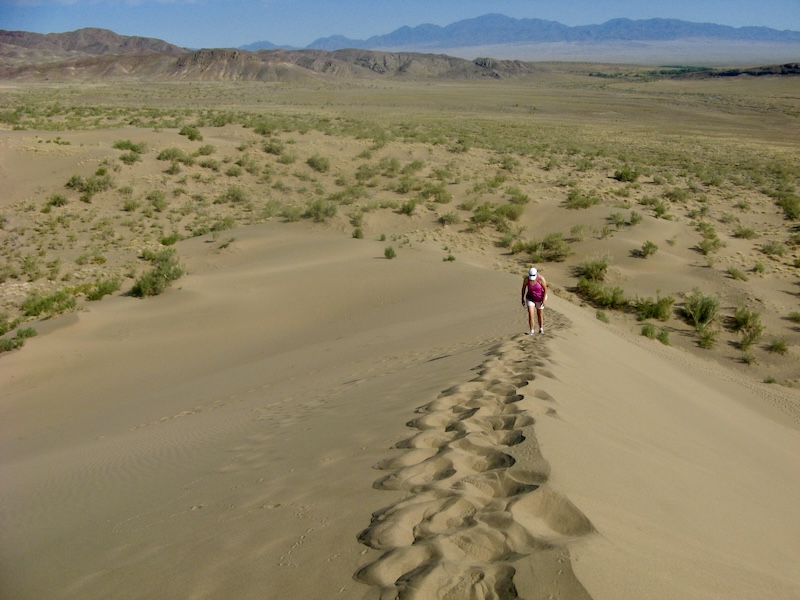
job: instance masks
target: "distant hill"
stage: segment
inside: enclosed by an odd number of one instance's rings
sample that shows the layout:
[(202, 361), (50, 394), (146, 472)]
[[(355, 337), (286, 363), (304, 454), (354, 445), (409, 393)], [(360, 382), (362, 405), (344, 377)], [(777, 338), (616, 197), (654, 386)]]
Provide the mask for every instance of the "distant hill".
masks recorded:
[(736, 28), (708, 23), (695, 23), (671, 19), (653, 19), (643, 20), (615, 19), (599, 25), (567, 26), (557, 22), (538, 19), (517, 19), (498, 14), (488, 14), (481, 17), (459, 21), (443, 27), (429, 24), (412, 27), (402, 27), (388, 34), (373, 36), (365, 40), (357, 40), (339, 36), (320, 38), (309, 44), (308, 48), (332, 50), (344, 48), (379, 49), (400, 48), (420, 48), (431, 49), (527, 43), (550, 43), (561, 42), (594, 43), (628, 41), (663, 41), (686, 40), (698, 38), (737, 41), (760, 42), (800, 42), (800, 31), (781, 31), (764, 27), (746, 27)]
[[(252, 51), (236, 49), (206, 49), (192, 51), (150, 38), (122, 36), (104, 29), (84, 29), (64, 34), (40, 34), (0, 31), (0, 80), (77, 82), (82, 81), (337, 81), (383, 78), (414, 79), (502, 79), (536, 75), (546, 68), (541, 63), (483, 57), (470, 59), (446, 54), (349, 48), (333, 50), (311, 49), (293, 50), (275, 49)], [(711, 77), (715, 76), (798, 75), (797, 62), (774, 66), (720, 70), (692, 68), (687, 71), (667, 70), (665, 76)]]

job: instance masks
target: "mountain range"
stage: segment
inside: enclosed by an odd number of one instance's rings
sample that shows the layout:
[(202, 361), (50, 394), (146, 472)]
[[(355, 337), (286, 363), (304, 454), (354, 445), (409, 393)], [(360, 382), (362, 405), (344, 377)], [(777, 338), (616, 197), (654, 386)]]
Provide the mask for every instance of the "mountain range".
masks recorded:
[[(549, 47), (578, 47), (591, 56), (586, 62), (636, 62), (640, 64), (704, 64), (663, 60), (645, 61), (644, 48), (649, 47), (652, 54), (645, 58), (665, 59), (664, 48), (686, 48), (697, 42), (702, 52), (736, 47), (747, 56), (747, 62), (725, 61), (718, 65), (772, 65), (737, 69), (709, 69), (693, 75), (797, 75), (800, 71), (797, 58), (800, 53), (800, 33), (752, 27), (736, 29), (723, 26), (654, 19), (646, 21), (614, 20), (599, 26), (569, 27), (557, 23), (531, 19), (516, 20), (500, 15), (488, 15), (442, 27), (427, 25), (413, 28), (405, 27), (387, 35), (373, 37), (361, 43), (375, 48), (357, 48), (360, 42), (339, 37), (325, 38), (310, 45), (328, 48), (282, 49), (270, 44), (271, 49), (186, 49), (158, 39), (120, 35), (104, 29), (88, 28), (66, 33), (45, 34), (0, 30), (0, 80), (59, 81), (118, 80), (177, 81), (311, 81), (394, 77), (408, 79), (467, 79), (520, 77), (540, 72), (547, 60), (572, 60), (546, 54)], [(754, 49), (766, 47), (786, 58), (753, 61)], [(620, 46), (625, 60), (603, 60), (602, 49)], [(535, 58), (527, 61), (518, 59), (524, 47), (535, 48)], [(472, 56), (458, 55), (458, 49), (468, 47)]]
[[(751, 42), (800, 42), (800, 32), (759, 27), (745, 27), (737, 28), (709, 23), (695, 23), (672, 19), (633, 20), (622, 18), (614, 19), (600, 25), (568, 26), (557, 22), (538, 19), (518, 19), (498, 14), (488, 14), (480, 17), (459, 21), (443, 27), (429, 24), (412, 27), (405, 26), (385, 35), (376, 35), (362, 41), (338, 35), (316, 39), (307, 48), (333, 50), (345, 48), (427, 50), (463, 47), (528, 43), (552, 43), (556, 42), (595, 43), (621, 41), (667, 41), (697, 39), (709, 39)], [(244, 46), (240, 49), (253, 50), (276, 48), (271, 42), (263, 41)]]

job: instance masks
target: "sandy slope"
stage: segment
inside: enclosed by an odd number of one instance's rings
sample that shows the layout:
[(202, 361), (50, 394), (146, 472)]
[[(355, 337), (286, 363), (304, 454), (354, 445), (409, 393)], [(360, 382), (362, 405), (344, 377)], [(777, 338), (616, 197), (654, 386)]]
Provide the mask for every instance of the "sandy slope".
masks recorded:
[(384, 244), (283, 225), (264, 225), (237, 232), (237, 242), (225, 253), (208, 252), (199, 237), (181, 246), (191, 273), (169, 294), (145, 301), (121, 297), (51, 323), (52, 330), (2, 359), (0, 413), (1, 597), (6, 598), (504, 598), (798, 598), (800, 455), (796, 391), (758, 384), (638, 336), (623, 336), (556, 297), (545, 337), (524, 337), (517, 276), (441, 259), (441, 251), (409, 250), (391, 262), (382, 257)]

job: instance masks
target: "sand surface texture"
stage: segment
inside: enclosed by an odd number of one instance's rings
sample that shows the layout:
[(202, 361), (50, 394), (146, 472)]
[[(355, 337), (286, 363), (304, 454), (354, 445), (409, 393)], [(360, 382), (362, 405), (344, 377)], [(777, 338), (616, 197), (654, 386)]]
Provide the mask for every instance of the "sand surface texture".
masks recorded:
[(553, 297), (544, 336), (527, 336), (518, 299), (520, 276), (441, 259), (441, 254), (422, 247), (387, 262), (382, 243), (271, 223), (240, 230), (230, 253), (204, 254), (202, 238), (182, 245), (190, 273), (165, 295), (145, 301), (116, 296), (87, 311), (55, 319), (21, 351), (3, 356), (0, 371), (0, 508), (0, 597), (7, 599), (167, 599), (404, 598), (785, 599), (800, 598), (800, 436), (791, 408), (799, 401), (796, 390), (769, 386), (635, 335), (616, 332), (571, 303)]

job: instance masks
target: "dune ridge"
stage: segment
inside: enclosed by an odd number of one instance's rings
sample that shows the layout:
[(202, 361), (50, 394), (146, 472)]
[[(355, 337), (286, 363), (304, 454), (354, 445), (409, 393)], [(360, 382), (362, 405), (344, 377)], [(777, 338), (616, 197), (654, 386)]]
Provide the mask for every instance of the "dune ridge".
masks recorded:
[[(355, 573), (356, 580), (384, 589), (381, 597), (416, 598), (507, 598), (532, 597), (545, 589), (578, 598), (590, 597), (571, 572), (567, 543), (595, 531), (589, 519), (561, 494), (548, 487), (549, 466), (541, 454), (533, 430), (536, 415), (556, 415), (548, 393), (533, 388), (537, 375), (553, 377), (546, 367), (545, 341), (518, 335), (487, 350), (487, 359), (477, 369), (478, 377), (442, 391), (435, 400), (416, 409), (421, 416), (406, 424), (420, 432), (394, 445), (406, 453), (378, 463), (375, 468), (392, 471), (375, 482), (376, 489), (407, 491), (410, 495), (374, 513), (371, 524), (358, 536), (361, 543), (385, 553)], [(516, 578), (517, 568), (527, 569), (536, 564), (534, 576)], [(558, 329), (560, 320), (557, 316), (551, 328)]]

